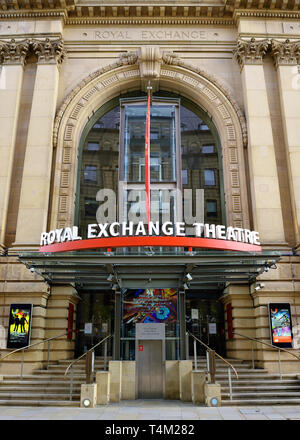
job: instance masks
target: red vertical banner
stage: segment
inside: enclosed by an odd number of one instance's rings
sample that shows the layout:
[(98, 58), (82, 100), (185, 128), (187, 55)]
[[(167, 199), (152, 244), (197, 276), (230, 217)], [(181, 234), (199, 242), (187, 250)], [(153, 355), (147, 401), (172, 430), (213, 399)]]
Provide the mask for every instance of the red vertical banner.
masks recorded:
[(68, 340), (72, 340), (73, 329), (73, 325), (74, 309), (74, 304), (70, 303), (69, 302), (68, 315), (68, 323), (67, 334), (67, 338)]
[(232, 305), (233, 304), (229, 303), (226, 305), (227, 319), (227, 325), (228, 337), (229, 339), (233, 339), (234, 335), (233, 331), (233, 327), (232, 310)]
[(151, 95), (151, 91), (152, 87), (148, 86), (148, 98), (147, 105), (146, 124), (145, 147), (145, 181), (146, 203), (146, 208), (147, 222), (149, 226), (150, 220), (150, 165), (150, 117)]

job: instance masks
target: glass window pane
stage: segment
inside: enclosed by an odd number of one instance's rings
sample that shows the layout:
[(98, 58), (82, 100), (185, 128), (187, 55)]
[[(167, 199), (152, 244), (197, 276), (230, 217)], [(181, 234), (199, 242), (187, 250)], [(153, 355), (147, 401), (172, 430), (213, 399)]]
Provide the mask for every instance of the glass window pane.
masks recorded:
[(214, 200), (207, 200), (206, 203), (206, 213), (208, 217), (215, 217), (217, 214), (217, 202)]
[(86, 182), (90, 182), (97, 183), (97, 166), (90, 165), (86, 165), (85, 167), (84, 174), (84, 181)]
[[(176, 147), (175, 122), (175, 105), (152, 105), (151, 110), (150, 139), (150, 176), (152, 182), (158, 182), (175, 181)], [(146, 101), (145, 104), (129, 105), (125, 106), (124, 148), (124, 171), (125, 181), (132, 182), (144, 182), (145, 178), (145, 140), (146, 118)]]
[(214, 145), (203, 145), (202, 149), (202, 153), (205, 154), (210, 154), (214, 153), (214, 147), (215, 149)]
[(215, 184), (215, 174), (214, 170), (206, 170), (208, 169), (204, 170), (204, 184), (207, 186), (214, 186)]
[(96, 218), (96, 212), (98, 208), (99, 204), (96, 200), (90, 199), (85, 199), (85, 203), (84, 208), (85, 212), (85, 216)]
[[(218, 152), (216, 135), (209, 129), (203, 130), (204, 126), (208, 127), (204, 118), (203, 119), (195, 112), (181, 105), (180, 109), (181, 137), (182, 179), (183, 189), (192, 190), (191, 196), (191, 200), (186, 200), (183, 206), (183, 211), (187, 225), (191, 225), (197, 221), (196, 216), (201, 217), (203, 221), (207, 222), (211, 221), (206, 217), (211, 217), (210, 209), (206, 210), (206, 204), (207, 200), (212, 200), (216, 201), (216, 207), (217, 211), (214, 215), (212, 220), (215, 224), (223, 224), (222, 210), (221, 191), (220, 184), (222, 180), (221, 173), (221, 161)], [(200, 190), (197, 197), (196, 190)]]
[(99, 149), (99, 143), (93, 142), (88, 142), (88, 151), (98, 151)]

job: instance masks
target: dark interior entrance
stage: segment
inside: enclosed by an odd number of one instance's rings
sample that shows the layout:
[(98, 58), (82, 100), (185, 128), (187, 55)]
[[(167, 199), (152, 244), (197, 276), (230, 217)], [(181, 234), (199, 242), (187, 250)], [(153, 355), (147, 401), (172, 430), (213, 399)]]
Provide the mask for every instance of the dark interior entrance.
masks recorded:
[[(187, 329), (199, 339), (222, 356), (226, 356), (225, 332), (224, 309), (223, 303), (212, 294), (198, 293), (191, 292), (187, 294), (186, 305), (186, 323)], [(205, 355), (205, 348), (197, 344), (197, 351), (198, 355)], [(191, 338), (189, 338), (189, 354), (191, 358), (193, 355), (193, 342)]]

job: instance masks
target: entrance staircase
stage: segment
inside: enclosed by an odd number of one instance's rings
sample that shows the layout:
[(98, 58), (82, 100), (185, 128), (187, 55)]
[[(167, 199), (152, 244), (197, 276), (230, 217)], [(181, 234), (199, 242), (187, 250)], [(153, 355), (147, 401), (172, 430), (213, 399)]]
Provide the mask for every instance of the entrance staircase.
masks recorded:
[[(37, 370), (29, 375), (23, 375), (23, 380), (17, 375), (5, 375), (0, 383), (0, 405), (23, 406), (73, 406), (78, 407), (80, 403), (80, 385), (85, 382), (85, 359), (77, 362), (74, 367), (72, 400), (70, 400), (70, 372), (64, 377), (65, 370), (72, 360), (63, 360), (50, 364), (48, 370)], [(232, 385), (232, 401), (230, 397), (228, 378), (228, 367), (220, 360), (216, 358), (216, 382), (222, 385), (222, 406), (261, 405), (300, 405), (300, 374), (288, 375), (281, 380), (278, 373), (269, 373), (263, 369), (252, 369), (250, 363), (233, 359), (227, 359), (238, 372), (239, 380), (235, 378), (233, 371), (231, 375)], [(95, 370), (104, 370), (104, 359), (98, 356), (95, 360)], [(206, 359), (198, 357), (197, 368), (203, 372), (206, 367)]]
[[(231, 363), (238, 373), (238, 380), (231, 368), (232, 396), (232, 400), (230, 400), (230, 395), (228, 375), (228, 366), (221, 360), (216, 358), (216, 382), (221, 384), (221, 394), (222, 406), (279, 405), (296, 405), (300, 404), (300, 367), (299, 373), (284, 375), (281, 381), (279, 374), (273, 373), (269, 373), (263, 369), (253, 369), (250, 362), (233, 359), (226, 359)], [(206, 367), (206, 360), (204, 357), (198, 359), (196, 368), (203, 371)]]
[[(81, 384), (85, 382), (86, 377), (85, 372), (85, 359), (81, 359), (73, 366), (73, 372), (72, 400), (70, 400), (70, 369), (66, 377), (64, 374), (66, 369), (73, 360), (61, 360), (50, 364), (48, 370), (35, 370), (31, 375), (23, 375), (23, 380), (20, 380), (20, 375), (4, 375), (3, 381), (0, 381), (0, 405), (13, 406), (72, 406), (76, 407), (80, 406), (80, 394)], [(98, 356), (95, 360), (95, 371), (100, 370), (104, 370), (104, 359)]]

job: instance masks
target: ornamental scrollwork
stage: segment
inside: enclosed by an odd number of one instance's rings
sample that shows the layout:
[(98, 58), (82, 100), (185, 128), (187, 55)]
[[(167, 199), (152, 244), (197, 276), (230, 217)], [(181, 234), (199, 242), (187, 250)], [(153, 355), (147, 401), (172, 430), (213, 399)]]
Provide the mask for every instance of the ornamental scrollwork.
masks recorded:
[(292, 42), (288, 39), (284, 41), (271, 40), (271, 54), (274, 60), (275, 66), (277, 67), (280, 65), (296, 65), (300, 63), (300, 41), (296, 41)]
[(263, 59), (268, 49), (270, 44), (268, 40), (256, 40), (253, 36), (250, 41), (242, 40), (240, 38), (237, 42), (237, 47), (234, 51), (234, 55), (242, 70), (245, 64), (262, 64)]
[(63, 42), (61, 39), (53, 40), (47, 38), (44, 40), (32, 40), (32, 46), (33, 52), (37, 55), (39, 64), (45, 64), (56, 63), (61, 64), (64, 59), (66, 55)]
[(30, 40), (24, 40), (17, 42), (14, 38), (9, 41), (0, 41), (0, 57), (4, 64), (24, 64), (27, 55), (30, 47)]

